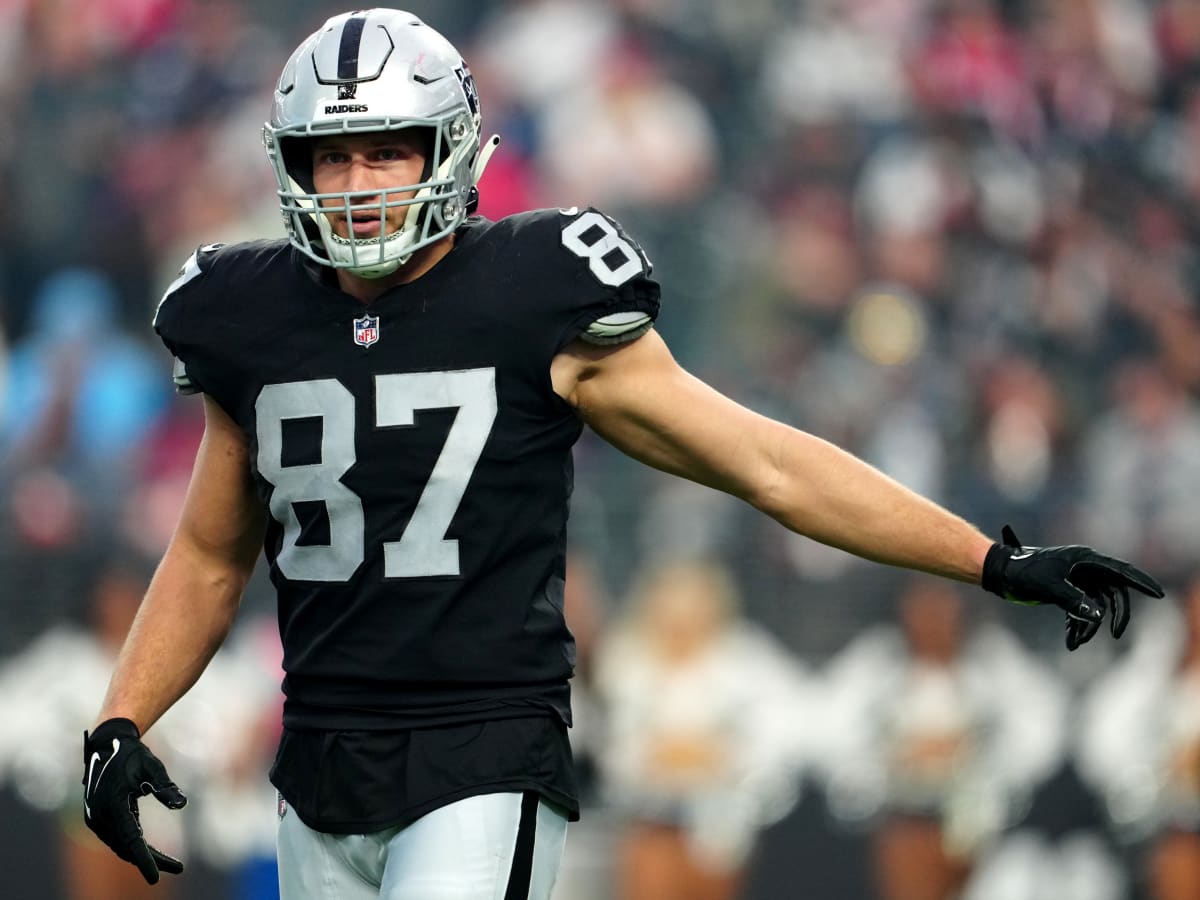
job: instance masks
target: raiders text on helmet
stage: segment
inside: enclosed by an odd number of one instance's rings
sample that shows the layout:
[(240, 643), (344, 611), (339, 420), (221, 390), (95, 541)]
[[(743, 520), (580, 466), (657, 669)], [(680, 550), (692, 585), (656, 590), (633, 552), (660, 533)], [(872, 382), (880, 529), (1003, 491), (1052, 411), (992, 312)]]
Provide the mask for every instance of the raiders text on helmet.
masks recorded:
[[(474, 207), (477, 197), (476, 184), (499, 138), (494, 135), (481, 149), (479, 97), (470, 71), (458, 52), (444, 37), (410, 13), (389, 9), (373, 9), (334, 16), (300, 45), (287, 61), (276, 88), (270, 121), (263, 128), (264, 145), (275, 171), (282, 214), (292, 244), (315, 261), (373, 279), (393, 272), (417, 250), (451, 234)], [(420, 183), (378, 190), (330, 194), (314, 193), (310, 140), (323, 136), (397, 130), (414, 127), (430, 128), (429, 156)], [(344, 238), (334, 233), (322, 209), (350, 216), (352, 210), (377, 210), (384, 227), (388, 208), (407, 208), (400, 229), (367, 239)]]

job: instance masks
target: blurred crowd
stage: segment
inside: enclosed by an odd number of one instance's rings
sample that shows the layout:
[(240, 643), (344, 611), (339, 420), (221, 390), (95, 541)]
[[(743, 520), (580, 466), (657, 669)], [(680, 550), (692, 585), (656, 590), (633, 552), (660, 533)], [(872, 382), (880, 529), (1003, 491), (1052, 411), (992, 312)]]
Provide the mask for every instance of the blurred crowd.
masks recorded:
[[(1200, 262), (1200, 0), (407, 0), (465, 53), (480, 86), (486, 131), (504, 139), (480, 188), (489, 218), (539, 206), (599, 206), (643, 244), (665, 289), (660, 329), (683, 364), (741, 402), (836, 442), (995, 534), (1007, 522), (1028, 543), (1088, 542), (1153, 572), (1169, 589), (1164, 603), (1136, 603), (1129, 637), (1116, 646), (1103, 635), (1068, 657), (1057, 616), (870, 565), (793, 535), (732, 500), (643, 469), (586, 434), (578, 448), (569, 615), (581, 649), (575, 744), (588, 776), (588, 810), (567, 851), (562, 900), (834, 896), (851, 900), (1185, 900), (1200, 886)], [(173, 396), (169, 360), (148, 327), (160, 292), (198, 244), (284, 234), (259, 133), (286, 53), (341, 6), (322, 0), (4, 0), (0, 11), (0, 225), (0, 798), (54, 833), (55, 885), (12, 897), (135, 898), (138, 888), (79, 825), (76, 751), (143, 585), (174, 524), (202, 427), (200, 401)], [(269, 585), (253, 582), (236, 633), (195, 692), (151, 733), (181, 782), (196, 786), (187, 824), (152, 823), (232, 898), (270, 897), (273, 801), (264, 776), (278, 722), (278, 658)], [(0, 846), (16, 836), (0, 815)]]

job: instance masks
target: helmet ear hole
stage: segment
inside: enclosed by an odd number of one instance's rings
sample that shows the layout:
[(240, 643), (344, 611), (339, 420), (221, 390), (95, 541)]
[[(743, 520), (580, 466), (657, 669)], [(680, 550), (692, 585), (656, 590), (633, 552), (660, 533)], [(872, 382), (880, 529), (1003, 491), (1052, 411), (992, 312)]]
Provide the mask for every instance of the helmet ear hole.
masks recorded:
[(286, 171), (306, 193), (315, 193), (315, 188), (312, 159), (313, 147), (313, 138), (286, 137), (278, 139), (279, 151), (282, 157)]
[(429, 181), (433, 176), (438, 135), (436, 128), (420, 128), (422, 151), (425, 160), (421, 176), (422, 182)]

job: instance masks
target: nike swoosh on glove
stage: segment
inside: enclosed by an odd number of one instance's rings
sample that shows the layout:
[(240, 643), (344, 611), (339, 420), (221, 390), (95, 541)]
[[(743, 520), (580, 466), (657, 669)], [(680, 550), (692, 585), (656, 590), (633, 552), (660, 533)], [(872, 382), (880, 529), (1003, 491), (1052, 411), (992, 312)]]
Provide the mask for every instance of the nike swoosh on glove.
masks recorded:
[(985, 589), (1013, 602), (1029, 605), (1054, 604), (1066, 612), (1066, 647), (1072, 651), (1095, 636), (1107, 611), (1113, 638), (1121, 638), (1130, 618), (1129, 589), (1133, 588), (1152, 597), (1161, 598), (1165, 594), (1156, 580), (1127, 562), (1103, 555), (1086, 546), (1028, 547), (1022, 545), (1007, 524), (1002, 531), (1002, 543), (993, 544), (985, 559), (981, 584)]
[(106, 720), (90, 733), (84, 732), (84, 809), (86, 825), (120, 858), (137, 866), (146, 881), (151, 884), (158, 883), (161, 871), (176, 875), (184, 871), (182, 862), (150, 846), (144, 839), (138, 812), (138, 798), (150, 794), (169, 809), (180, 809), (186, 805), (187, 799), (169, 777), (163, 764), (141, 741), (137, 726), (130, 719), (117, 718)]

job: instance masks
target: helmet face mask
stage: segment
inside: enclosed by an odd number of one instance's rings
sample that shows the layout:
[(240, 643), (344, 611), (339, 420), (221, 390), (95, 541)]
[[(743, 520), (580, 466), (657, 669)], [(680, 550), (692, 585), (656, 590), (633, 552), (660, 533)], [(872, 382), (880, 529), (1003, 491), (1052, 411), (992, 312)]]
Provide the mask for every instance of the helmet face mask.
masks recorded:
[[(498, 139), (493, 137), (481, 151), (479, 97), (467, 65), (449, 42), (414, 16), (398, 10), (376, 9), (334, 16), (298, 47), (286, 64), (276, 89), (271, 118), (262, 131), (264, 144), (276, 176), (281, 212), (292, 244), (312, 260), (368, 278), (384, 277), (409, 260), (414, 252), (451, 234), (474, 207), (477, 181)], [(312, 144), (320, 136), (357, 135), (414, 128), (429, 129), (428, 152), (421, 182), (364, 191), (317, 194), (312, 180)], [(380, 234), (367, 239), (335, 235), (328, 216), (346, 216), (366, 210), (380, 214)], [(401, 226), (388, 231), (387, 212), (403, 210)]]

